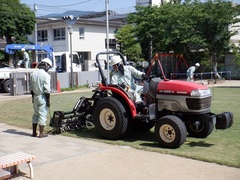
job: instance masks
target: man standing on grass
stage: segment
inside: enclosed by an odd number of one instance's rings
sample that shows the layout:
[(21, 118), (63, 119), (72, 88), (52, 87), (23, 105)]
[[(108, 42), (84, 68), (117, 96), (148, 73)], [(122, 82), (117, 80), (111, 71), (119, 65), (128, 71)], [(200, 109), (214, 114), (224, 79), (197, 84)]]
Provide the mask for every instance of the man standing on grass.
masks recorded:
[(32, 96), (32, 101), (33, 105), (34, 113), (32, 117), (32, 125), (33, 131), (32, 135), (33, 137), (37, 137), (37, 126), (39, 123), (39, 129), (40, 135), (39, 133), (39, 138), (47, 137), (47, 134), (44, 134), (44, 127), (46, 124), (47, 119), (48, 109), (50, 106), (50, 76), (47, 72), (52, 65), (52, 61), (50, 59), (46, 58), (45, 57), (38, 65), (39, 70), (38, 71), (34, 71), (31, 75), (30, 82), (30, 88)]

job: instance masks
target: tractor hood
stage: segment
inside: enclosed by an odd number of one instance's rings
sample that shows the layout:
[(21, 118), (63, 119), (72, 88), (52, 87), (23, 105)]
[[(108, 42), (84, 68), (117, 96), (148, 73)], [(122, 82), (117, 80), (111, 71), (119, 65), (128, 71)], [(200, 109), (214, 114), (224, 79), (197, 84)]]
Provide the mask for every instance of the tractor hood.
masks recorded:
[(160, 81), (157, 86), (157, 94), (161, 94), (176, 95), (183, 95), (195, 97), (210, 96), (211, 96), (211, 90), (206, 86), (198, 84), (191, 82), (176, 80), (166, 80), (164, 81)]

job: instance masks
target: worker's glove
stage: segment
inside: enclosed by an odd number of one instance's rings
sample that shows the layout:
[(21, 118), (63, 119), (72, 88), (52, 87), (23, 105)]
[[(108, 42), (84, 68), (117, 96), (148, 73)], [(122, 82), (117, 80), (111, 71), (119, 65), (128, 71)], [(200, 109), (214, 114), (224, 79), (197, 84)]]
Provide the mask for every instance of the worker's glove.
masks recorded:
[(50, 93), (45, 93), (46, 99), (46, 104), (49, 109), (50, 106)]
[(32, 103), (34, 103), (34, 93), (35, 92), (31, 91), (32, 99)]
[(123, 83), (118, 85), (123, 89), (127, 88), (125, 87), (127, 86)]
[(148, 77), (147, 76), (144, 72), (142, 75), (142, 79), (145, 80), (147, 80)]

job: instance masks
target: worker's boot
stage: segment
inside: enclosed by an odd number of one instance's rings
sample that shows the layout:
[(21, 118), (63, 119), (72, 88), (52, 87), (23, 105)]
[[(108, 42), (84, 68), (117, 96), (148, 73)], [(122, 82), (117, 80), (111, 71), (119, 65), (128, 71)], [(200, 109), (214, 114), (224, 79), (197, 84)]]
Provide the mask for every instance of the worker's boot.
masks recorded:
[(32, 131), (33, 129), (32, 134), (33, 137), (37, 137), (38, 133), (37, 135), (37, 124), (33, 123), (32, 126)]
[(46, 134), (44, 134), (44, 126), (39, 125), (39, 132), (40, 130), (39, 138), (48, 137), (48, 135)]

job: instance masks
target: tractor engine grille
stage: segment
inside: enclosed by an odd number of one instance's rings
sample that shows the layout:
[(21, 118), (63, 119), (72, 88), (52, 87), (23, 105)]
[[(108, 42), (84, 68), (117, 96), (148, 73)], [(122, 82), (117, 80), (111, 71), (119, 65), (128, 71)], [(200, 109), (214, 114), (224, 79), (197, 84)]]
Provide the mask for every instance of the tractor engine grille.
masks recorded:
[(193, 110), (199, 110), (206, 109), (210, 108), (211, 104), (211, 97), (209, 97), (205, 98), (199, 99), (195, 98), (187, 98), (186, 101), (188, 109)]

